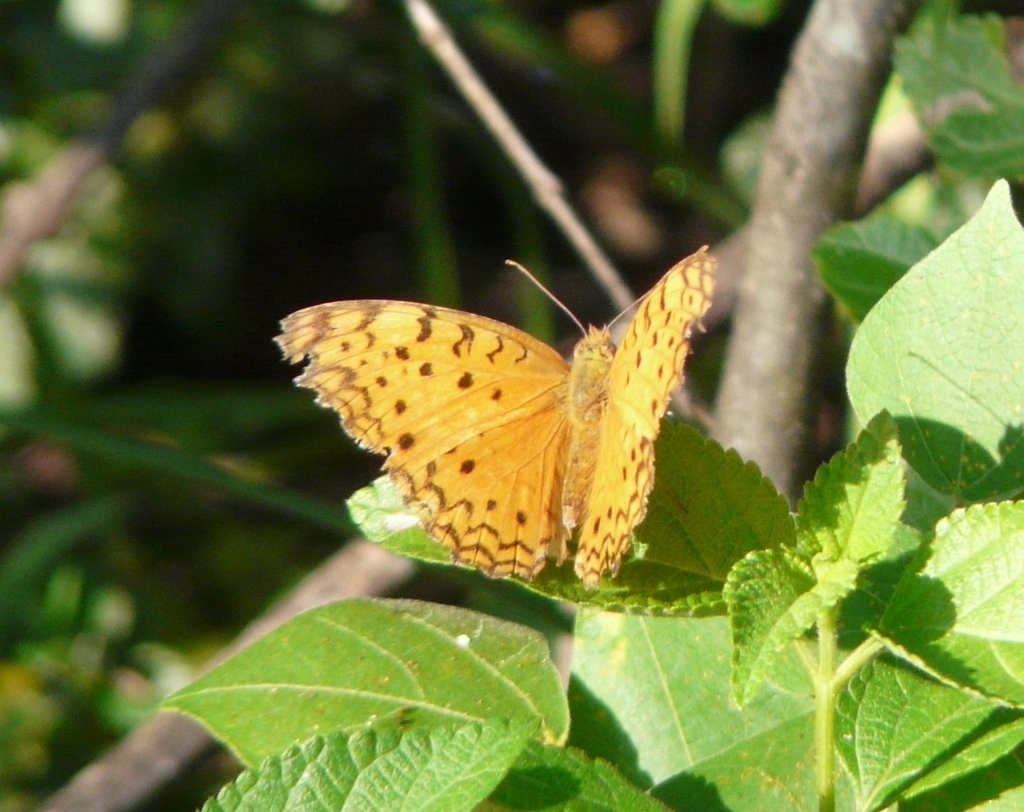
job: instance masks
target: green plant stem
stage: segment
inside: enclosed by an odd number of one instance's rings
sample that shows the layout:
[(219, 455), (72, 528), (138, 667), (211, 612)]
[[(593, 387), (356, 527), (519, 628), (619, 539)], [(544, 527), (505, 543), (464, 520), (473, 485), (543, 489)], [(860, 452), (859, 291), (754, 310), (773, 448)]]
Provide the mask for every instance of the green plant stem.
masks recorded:
[(836, 618), (836, 608), (830, 608), (820, 613), (817, 623), (819, 640), (818, 670), (815, 682), (815, 739), (818, 806), (819, 812), (835, 812), (834, 760), (835, 700)]
[(850, 653), (836, 668), (832, 680), (832, 692), (835, 697), (844, 689), (851, 678), (872, 659), (885, 649), (882, 642), (875, 638), (869, 638)]
[(662, 0), (655, 24), (654, 58), (652, 67), (656, 126), (659, 133), (668, 143), (675, 145), (680, 144), (685, 114), (685, 102), (689, 60), (694, 29), (703, 5), (703, 0)]

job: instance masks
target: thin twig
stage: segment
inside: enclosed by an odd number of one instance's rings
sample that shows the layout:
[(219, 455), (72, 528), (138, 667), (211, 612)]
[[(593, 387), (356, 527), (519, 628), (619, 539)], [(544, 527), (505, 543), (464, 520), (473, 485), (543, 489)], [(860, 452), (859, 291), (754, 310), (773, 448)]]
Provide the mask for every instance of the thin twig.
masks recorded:
[(12, 183), (5, 188), (0, 200), (0, 288), (13, 278), (32, 242), (55, 234), (66, 222), (77, 194), (93, 171), (115, 155), (128, 128), (140, 114), (177, 85), (187, 73), (196, 70), (213, 43), (222, 33), (246, 0), (205, 0), (167, 42), (131, 73), (131, 79), (112, 107), (106, 122), (92, 134), (80, 136), (63, 147), (30, 182)]
[(447, 72), (469, 105), (474, 109), (525, 180), (539, 206), (544, 209), (560, 228), (619, 310), (626, 310), (636, 299), (565, 197), (561, 182), (543, 163), (526, 141), (459, 48), (448, 29), (425, 0), (406, 0), (406, 8), (421, 40)]
[[(198, 722), (177, 713), (158, 712), (99, 759), (83, 770), (39, 808), (39, 812), (125, 812), (139, 807), (154, 797), (177, 777), (215, 748), (216, 743)], [(224, 649), (206, 665), (207, 669), (230, 657), (301, 611), (333, 601), (354, 597), (387, 594), (411, 576), (414, 566), (410, 560), (396, 556), (367, 541), (352, 541), (308, 576), (285, 598), (248, 626), (233, 643)]]
[(794, 494), (806, 429), (813, 353), (818, 343), (825, 294), (812, 268), (810, 253), (822, 231), (835, 220), (851, 214), (857, 177), (878, 97), (889, 73), (893, 37), (907, 25), (922, 0), (817, 0), (813, 5), (784, 82), (764, 158), (747, 241), (746, 269), (739, 292), (732, 337), (719, 396), (714, 435), (719, 441), (758, 463), (784, 494)]

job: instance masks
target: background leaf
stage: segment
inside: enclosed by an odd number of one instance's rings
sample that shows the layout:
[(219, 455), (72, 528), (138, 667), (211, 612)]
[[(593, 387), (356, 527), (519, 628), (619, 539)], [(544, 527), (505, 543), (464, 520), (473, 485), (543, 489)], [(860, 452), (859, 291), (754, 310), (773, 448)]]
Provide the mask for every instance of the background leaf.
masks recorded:
[[(965, 694), (897, 664), (880, 659), (863, 669), (840, 696), (837, 708), (836, 747), (857, 787), (858, 809), (877, 810), (895, 801), (899, 792), (938, 767), (943, 767), (941, 780), (949, 781), (1009, 752), (1024, 738), (1024, 715), (1009, 711), (983, 699)], [(973, 743), (986, 750), (969, 755), (957, 751), (971, 749)]]
[(864, 422), (885, 408), (897, 422), (906, 460), (931, 487), (962, 502), (1005, 497), (1017, 493), (1024, 484), (1024, 440), (1018, 407), (1024, 400), (1024, 343), (1015, 340), (1024, 308), (1024, 234), (1014, 215), (1006, 182), (1001, 181), (993, 187), (980, 211), (893, 287), (864, 320), (853, 341), (847, 366), (848, 391), (856, 414)]
[(356, 600), (327, 605), (299, 615), (166, 700), (166, 706), (195, 716), (250, 765), (316, 732), (355, 728), (384, 717), (406, 728), (456, 721), (479, 721), (496, 718), (540, 720), (542, 736), (549, 741), (562, 741), (568, 729), (568, 712), (558, 673), (550, 662), (544, 637), (523, 627), (463, 609), (410, 601)]
[(543, 810), (553, 812), (662, 812), (667, 808), (628, 782), (608, 764), (588, 757), (574, 748), (560, 748), (533, 742), (528, 745), (489, 800), (478, 806), (479, 812), (499, 812), (503, 810)]
[(880, 298), (915, 264), (938, 245), (938, 241), (925, 227), (909, 225), (885, 212), (876, 212), (859, 221), (834, 225), (823, 234), (813, 251), (813, 259), (824, 284), (855, 322), (860, 322)]
[(1003, 21), (994, 15), (947, 17), (937, 11), (911, 34), (898, 42), (895, 54), (895, 65), (932, 147), (946, 165), (970, 174), (993, 178), (1003, 176), (1019, 177), (1024, 174), (1024, 93), (1012, 74), (1006, 57), (1007, 41)]
[(962, 508), (938, 524), (927, 561), (918, 573), (909, 573), (900, 583), (880, 624), (880, 631), (898, 646), (951, 682), (1004, 702), (1024, 705), (1024, 644), (1020, 634), (1024, 621), (1024, 502), (1007, 502)]
[[(811, 698), (806, 675), (795, 656), (772, 674), (774, 680), (741, 712), (731, 703), (729, 692), (729, 628), (724, 618), (693, 619), (640, 617), (583, 610), (578, 617), (574, 666), (573, 743), (615, 741), (601, 756), (619, 759), (614, 763), (625, 774), (655, 785), (654, 794), (675, 809), (707, 809), (708, 798), (718, 797), (729, 809), (787, 809), (814, 798), (813, 770), (809, 759), (811, 736)], [(768, 799), (761, 794), (766, 783), (787, 789)], [(740, 805), (729, 805), (738, 798), (750, 798)], [(575, 713), (581, 705), (587, 712)], [(760, 806), (750, 806), (756, 797)]]

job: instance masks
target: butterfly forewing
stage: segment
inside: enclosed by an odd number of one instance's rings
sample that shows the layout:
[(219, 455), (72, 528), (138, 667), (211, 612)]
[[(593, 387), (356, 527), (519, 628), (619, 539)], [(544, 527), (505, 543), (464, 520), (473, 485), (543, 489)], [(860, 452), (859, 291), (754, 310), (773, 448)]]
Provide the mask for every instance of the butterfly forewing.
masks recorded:
[(580, 528), (575, 567), (577, 573), (587, 586), (596, 587), (604, 570), (616, 572), (622, 556), (630, 544), (630, 532), (645, 516), (647, 497), (654, 480), (654, 444), (671, 392), (682, 380), (682, 369), (689, 347), (689, 335), (694, 323), (707, 311), (713, 289), (713, 258), (703, 249), (674, 266), (641, 301), (612, 362), (607, 381), (607, 407), (601, 422), (594, 480)]
[(568, 366), (553, 349), (513, 327), (472, 314), (402, 302), (372, 300), (322, 304), (295, 313), (284, 320), (278, 342), (291, 361), (308, 358), (309, 365), (296, 382), (318, 392), (318, 402), (339, 412), (344, 429), (366, 448), (389, 455), (384, 465), (410, 504), (419, 509), (428, 532), (451, 549), (454, 557), (496, 575), (515, 573), (530, 578), (543, 562), (549, 541), (562, 541), (554, 507), (561, 484), (560, 448), (564, 443), (564, 411), (561, 405), (562, 387)]

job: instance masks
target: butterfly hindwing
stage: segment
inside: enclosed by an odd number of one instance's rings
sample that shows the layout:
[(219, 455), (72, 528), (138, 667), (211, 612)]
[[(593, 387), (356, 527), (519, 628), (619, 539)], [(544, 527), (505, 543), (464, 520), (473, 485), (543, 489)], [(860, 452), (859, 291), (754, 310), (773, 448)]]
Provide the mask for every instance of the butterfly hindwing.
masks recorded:
[(560, 561), (566, 534), (562, 526), (558, 499), (563, 483), (566, 424), (561, 409), (550, 408), (528, 412), (507, 423), (485, 431), (457, 445), (440, 459), (416, 468), (408, 466), (396, 473), (406, 481), (412, 501), (424, 507), (424, 527), (434, 539), (448, 547), (457, 561), (477, 567), (495, 577), (513, 574), (530, 579), (541, 569), (550, 551)]

